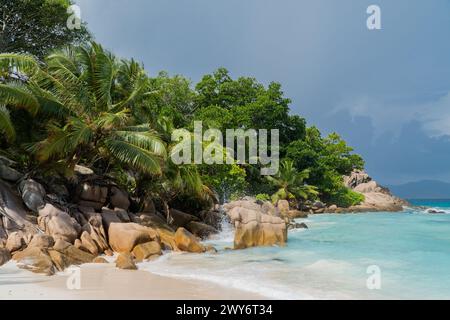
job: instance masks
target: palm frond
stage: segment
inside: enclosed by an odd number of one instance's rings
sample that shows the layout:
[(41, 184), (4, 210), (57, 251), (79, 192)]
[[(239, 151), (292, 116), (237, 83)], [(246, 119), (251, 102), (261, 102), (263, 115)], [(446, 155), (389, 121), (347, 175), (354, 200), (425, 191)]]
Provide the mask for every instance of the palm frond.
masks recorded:
[(32, 56), (27, 54), (15, 53), (0, 53), (0, 70), (9, 71), (13, 70), (13, 71), (25, 74), (29, 76), (33, 75), (37, 70), (39, 65), (36, 59)]
[(166, 148), (163, 142), (160, 138), (156, 132), (152, 131), (140, 132), (142, 131), (115, 131), (115, 134), (123, 140), (129, 143), (151, 152), (163, 158), (167, 157), (166, 156)]
[(17, 82), (11, 82), (7, 84), (0, 84), (0, 101), (5, 105), (11, 105), (19, 108), (23, 108), (27, 110), (33, 114), (36, 114), (40, 106), (38, 101), (34, 95), (30, 92), (24, 84)]
[(145, 149), (132, 144), (130, 142), (112, 139), (105, 139), (104, 144), (112, 156), (119, 160), (121, 162), (129, 165), (143, 172), (154, 175), (160, 175), (162, 171), (161, 168), (161, 158), (157, 155)]
[(15, 139), (16, 133), (10, 117), (9, 111), (5, 106), (1, 105), (0, 106), (0, 132), (4, 133), (6, 137), (7, 141), (12, 141)]

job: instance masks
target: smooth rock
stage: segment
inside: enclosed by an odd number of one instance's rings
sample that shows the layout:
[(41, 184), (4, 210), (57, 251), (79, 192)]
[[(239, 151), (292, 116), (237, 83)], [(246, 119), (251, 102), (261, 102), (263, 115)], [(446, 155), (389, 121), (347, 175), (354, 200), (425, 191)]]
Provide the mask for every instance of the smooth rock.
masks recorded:
[(30, 243), (29, 242), (28, 247), (34, 247), (47, 249), (53, 247), (55, 243), (53, 237), (45, 234), (35, 234), (32, 239)]
[(112, 188), (111, 186), (110, 201), (111, 205), (116, 208), (120, 208), (125, 210), (129, 210), (128, 209), (130, 205), (130, 202), (128, 193), (122, 190), (117, 187), (113, 186)]
[(105, 264), (109, 263), (105, 258), (101, 257), (97, 257), (91, 262), (94, 263), (101, 264)]
[(219, 233), (218, 232), (218, 230), (213, 227), (203, 223), (195, 221), (192, 221), (187, 224), (186, 229), (196, 236), (202, 239), (207, 239), (210, 235)]
[(0, 266), (1, 266), (7, 262), (11, 259), (11, 255), (9, 251), (5, 248), (0, 248)]
[(194, 216), (175, 209), (170, 209), (170, 214), (173, 219), (173, 220), (171, 224), (175, 229), (177, 229), (181, 227), (186, 227), (189, 222), (194, 221), (199, 221), (199, 219), (198, 218)]
[(16, 170), (5, 165), (1, 163), (0, 164), (0, 179), (7, 180), (5, 181), (15, 182), (19, 180), (22, 176), (22, 174)]
[(280, 215), (284, 216), (288, 215), (290, 209), (289, 202), (286, 200), (280, 200), (277, 202), (277, 206), (279, 213), (280, 211)]
[(161, 247), (159, 243), (155, 241), (151, 241), (146, 243), (140, 244), (134, 247), (133, 251), (132, 252), (137, 261), (142, 261), (149, 258), (151, 256), (156, 255), (160, 255), (162, 254)]
[(25, 245), (25, 242), (23, 238), (23, 233), (21, 232), (14, 232), (9, 234), (7, 241), (5, 246), (11, 253), (22, 249)]
[(184, 228), (180, 227), (182, 228), (178, 228), (175, 234), (175, 240), (177, 248), (183, 251), (185, 251), (195, 253), (201, 253), (205, 251), (205, 247), (200, 243), (194, 235)]
[(45, 204), (44, 197), (45, 199), (46, 192), (45, 188), (39, 183), (32, 179), (28, 179), (21, 182), (19, 188), (21, 192), (22, 198), (26, 206), (32, 211), (36, 213), (41, 209), (44, 208)]
[(65, 212), (58, 209), (51, 204), (48, 203), (43, 209), (39, 211), (38, 225), (46, 234), (50, 235), (55, 239), (61, 239), (74, 244), (75, 239), (77, 239), (79, 231), (81, 228), (76, 222), (75, 220), (71, 218), (69, 214)]
[(45, 249), (35, 247), (31, 247), (33, 248), (28, 248), (23, 251), (17, 252), (13, 257), (14, 260), (17, 261), (17, 267), (24, 269), (29, 270), (35, 273), (40, 273), (48, 275), (54, 275), (55, 271), (52, 260)]
[(152, 241), (159, 241), (159, 235), (153, 228), (145, 227), (135, 223), (111, 223), (108, 231), (109, 237), (109, 243), (111, 247), (115, 252), (122, 253), (127, 252), (131, 252), (136, 245)]
[(258, 246), (284, 245), (287, 240), (287, 231), (286, 222), (281, 218), (264, 214), (259, 211), (255, 211), (240, 207), (236, 207), (228, 213), (235, 228), (234, 249), (241, 249)]
[(116, 267), (120, 269), (131, 270), (137, 270), (137, 267), (135, 263), (131, 254), (129, 253), (121, 253), (117, 258), (115, 264), (116, 262)]

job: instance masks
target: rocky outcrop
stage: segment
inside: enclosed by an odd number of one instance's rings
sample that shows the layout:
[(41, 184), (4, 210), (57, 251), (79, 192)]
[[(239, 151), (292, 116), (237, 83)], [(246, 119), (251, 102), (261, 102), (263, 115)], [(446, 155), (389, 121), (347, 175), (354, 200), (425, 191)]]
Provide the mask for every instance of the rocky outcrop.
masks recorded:
[(44, 208), (39, 210), (38, 224), (41, 230), (55, 239), (61, 239), (66, 241), (73, 244), (78, 237), (79, 232), (81, 228), (77, 222), (67, 213), (57, 208), (51, 204), (47, 203)]
[[(349, 212), (359, 212), (382, 211), (394, 212), (403, 210), (403, 206), (408, 205), (406, 201), (392, 195), (388, 188), (381, 186), (375, 181), (364, 171), (355, 171), (349, 176), (344, 177), (344, 181), (345, 185), (354, 191), (363, 194), (365, 198), (364, 202), (360, 204), (344, 210), (337, 208), (333, 211), (340, 212), (342, 211)], [(329, 207), (327, 211), (332, 211), (333, 208)]]
[(235, 228), (234, 247), (236, 249), (241, 249), (258, 246), (284, 245), (287, 240), (287, 230), (286, 221), (279, 217), (263, 213), (261, 206), (248, 201), (231, 202), (225, 206), (224, 206)]
[(145, 227), (135, 223), (111, 223), (108, 233), (109, 235), (109, 243), (111, 247), (115, 252), (122, 253), (131, 252), (135, 246), (146, 242), (155, 241), (159, 242), (159, 235), (153, 228)]

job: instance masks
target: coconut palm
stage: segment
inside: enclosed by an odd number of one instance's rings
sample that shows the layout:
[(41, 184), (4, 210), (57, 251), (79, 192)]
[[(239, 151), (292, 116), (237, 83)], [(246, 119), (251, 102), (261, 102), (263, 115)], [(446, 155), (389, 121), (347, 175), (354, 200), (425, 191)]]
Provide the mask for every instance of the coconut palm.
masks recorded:
[(303, 181), (309, 177), (309, 170), (304, 170), (300, 172), (295, 168), (293, 161), (289, 159), (286, 159), (281, 162), (279, 172), (273, 177), (268, 177), (269, 181), (273, 183), (278, 189), (272, 196), (273, 203), (279, 200), (288, 200), (301, 198), (305, 200), (309, 198), (317, 197), (318, 193), (317, 188), (313, 186), (305, 184)]
[[(41, 162), (64, 160), (70, 168), (82, 159), (90, 164), (111, 159), (130, 166), (142, 172), (153, 174), (162, 174), (161, 162), (165, 155), (165, 145), (150, 124), (139, 121), (134, 115), (143, 103), (148, 92), (148, 78), (140, 65), (133, 61), (129, 62), (119, 61), (95, 42), (88, 46), (69, 47), (48, 56), (42, 64), (30, 56), (17, 54), (0, 54), (0, 70), (14, 69), (15, 73), (21, 75), (21, 80), (7, 79), (6, 83), (0, 84), (0, 103), (8, 106), (25, 108), (34, 113), (38, 112), (51, 118), (47, 125), (46, 138), (34, 144), (30, 149)], [(5, 109), (0, 108), (0, 121), (2, 130), (8, 132), (9, 136), (14, 137)]]

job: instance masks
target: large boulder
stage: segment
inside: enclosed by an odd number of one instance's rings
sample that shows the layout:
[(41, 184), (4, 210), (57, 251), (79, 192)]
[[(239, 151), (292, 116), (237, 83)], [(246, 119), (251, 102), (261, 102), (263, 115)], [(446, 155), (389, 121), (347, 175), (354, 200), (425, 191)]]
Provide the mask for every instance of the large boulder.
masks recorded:
[(110, 192), (110, 202), (113, 207), (123, 209), (127, 211), (130, 205), (130, 202), (128, 193), (122, 190), (115, 186), (112, 186)]
[(135, 263), (131, 254), (129, 253), (120, 253), (116, 260), (116, 267), (120, 269), (131, 270), (137, 270), (137, 267)]
[(288, 216), (288, 215), (290, 208), (289, 202), (286, 200), (279, 200), (277, 203), (277, 208), (279, 212), (282, 217)]
[(48, 203), (44, 208), (39, 211), (38, 225), (46, 234), (50, 235), (55, 239), (61, 239), (71, 243), (73, 243), (78, 236), (80, 227), (75, 219), (71, 218), (69, 214), (63, 211)]
[(4, 182), (0, 180), (0, 208), (4, 217), (3, 222), (3, 227), (5, 231), (10, 232), (22, 229), (29, 224), (26, 219), (26, 211), (19, 196), (13, 192), (11, 188)]
[(28, 247), (34, 247), (46, 249), (53, 247), (54, 243), (54, 241), (53, 237), (45, 234), (35, 234), (32, 239), (30, 243), (29, 242)]
[(218, 230), (211, 226), (204, 223), (193, 221), (192, 221), (187, 224), (186, 229), (187, 229), (193, 234), (198, 237), (202, 239), (205, 239), (214, 234), (218, 234)]
[(199, 221), (199, 218), (198, 218), (194, 216), (175, 209), (170, 209), (170, 214), (173, 219), (172, 223), (170, 224), (175, 228), (173, 229), (177, 229), (181, 227), (186, 227), (189, 222), (194, 221)]
[(100, 249), (87, 231), (85, 231), (81, 234), (80, 238), (81, 242), (81, 249), (90, 253), (95, 256), (97, 256), (99, 253)]
[(102, 219), (104, 228), (108, 233), (109, 228), (111, 223), (121, 223), (122, 221), (118, 216), (116, 211), (112, 210), (108, 208), (105, 207), (103, 208), (102, 209), (101, 215)]
[(200, 253), (205, 252), (205, 248), (197, 239), (194, 235), (184, 228), (181, 227), (176, 231), (175, 236), (175, 241), (176, 245), (179, 250), (189, 252), (196, 253)]
[(134, 247), (134, 248), (132, 252), (137, 261), (142, 261), (146, 259), (148, 259), (153, 256), (161, 255), (162, 253), (160, 244), (156, 241), (153, 241), (141, 244), (140, 244)]
[(281, 218), (261, 213), (262, 212), (240, 207), (235, 207), (229, 212), (230, 218), (235, 227), (234, 249), (241, 249), (258, 246), (284, 245), (287, 240), (287, 229), (285, 221)]
[(136, 245), (152, 241), (159, 241), (159, 235), (154, 229), (147, 227), (134, 223), (111, 223), (109, 227), (108, 236), (109, 234), (109, 243), (111, 247), (115, 252), (122, 253), (127, 252), (131, 252)]
[(1, 266), (7, 262), (11, 259), (11, 255), (9, 251), (8, 250), (4, 248), (0, 248), (0, 266)]
[(227, 203), (223, 205), (223, 209), (227, 212), (230, 212), (233, 208), (238, 207), (246, 208), (251, 210), (260, 211), (261, 209), (261, 205), (256, 202), (256, 201), (252, 199), (247, 199), (249, 200), (242, 200), (234, 201)]
[(92, 207), (98, 210), (102, 208), (105, 204), (107, 200), (108, 193), (108, 189), (106, 186), (102, 186), (86, 182), (78, 188), (78, 196), (79, 200), (78, 203), (83, 206)]
[(9, 234), (5, 247), (10, 251), (8, 252), (13, 252), (21, 250), (25, 245), (24, 237), (23, 232), (19, 231), (17, 232), (13, 232)]
[(32, 211), (36, 213), (46, 205), (44, 200), (46, 193), (45, 188), (39, 183), (32, 179), (28, 179), (22, 181), (19, 186), (21, 193), (23, 201), (28, 208)]
[[(364, 201), (360, 204), (345, 209), (346, 212), (359, 212), (382, 211), (389, 211), (394, 212), (403, 210), (403, 206), (408, 205), (407, 201), (401, 199), (392, 195), (389, 189), (381, 186), (375, 181), (365, 172), (356, 170), (352, 172), (349, 176), (344, 176), (344, 184), (356, 192), (361, 193), (364, 197)], [(343, 210), (335, 209), (334, 212), (339, 212)]]
[(15, 182), (19, 180), (22, 176), (22, 174), (16, 170), (0, 162), (0, 179), (7, 180), (5, 181)]
[(17, 262), (17, 267), (24, 269), (29, 270), (35, 273), (40, 273), (48, 275), (54, 275), (55, 271), (52, 260), (46, 250), (35, 247), (31, 247), (33, 248), (28, 248), (23, 251), (17, 252), (12, 258)]
[(57, 269), (57, 270), (62, 271), (68, 267), (74, 265), (80, 265), (85, 263), (89, 263), (93, 261), (95, 257), (91, 254), (77, 248), (69, 243), (59, 239), (56, 242), (53, 249), (49, 250), (48, 253), (50, 257)]

